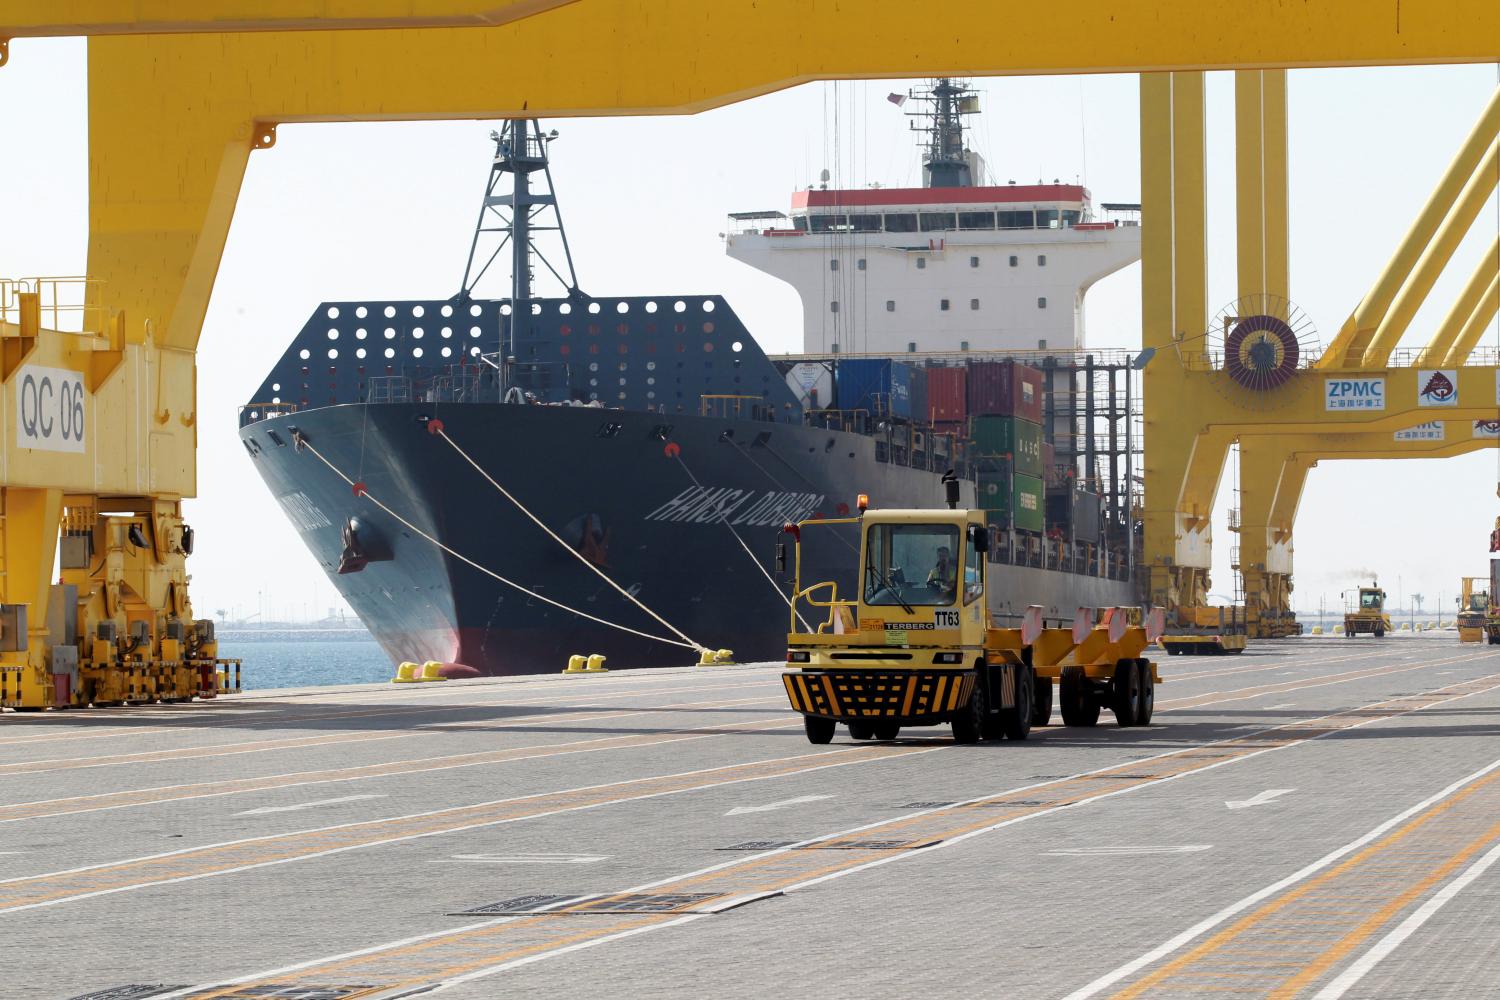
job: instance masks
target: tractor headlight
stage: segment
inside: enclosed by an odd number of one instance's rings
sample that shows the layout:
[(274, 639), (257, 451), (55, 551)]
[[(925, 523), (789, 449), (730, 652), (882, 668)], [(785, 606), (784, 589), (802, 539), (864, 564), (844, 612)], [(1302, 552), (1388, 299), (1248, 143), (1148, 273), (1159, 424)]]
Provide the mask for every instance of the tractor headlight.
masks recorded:
[(809, 663), (811, 658), (810, 652), (789, 650), (787, 654), (787, 663)]
[(935, 654), (933, 660), (934, 664), (958, 664), (962, 663), (963, 653), (954, 651), (956, 652), (940, 652)]

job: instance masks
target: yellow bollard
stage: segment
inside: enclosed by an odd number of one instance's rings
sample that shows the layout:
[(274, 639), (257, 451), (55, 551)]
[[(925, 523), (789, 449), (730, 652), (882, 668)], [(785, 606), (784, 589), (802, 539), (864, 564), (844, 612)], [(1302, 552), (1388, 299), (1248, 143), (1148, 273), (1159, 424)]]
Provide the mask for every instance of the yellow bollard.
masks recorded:
[(1322, 635), (1324, 631), (1322, 626), (1320, 625), (1318, 626), (1313, 626), (1311, 631), (1313, 635)]
[(417, 663), (407, 661), (399, 664), (396, 675), (391, 682), (396, 683), (416, 683), (419, 679), (417, 675), (418, 669)]
[(607, 668), (604, 666), (606, 659), (604, 655), (595, 653), (588, 656), (587, 663), (586, 672), (607, 672)]
[(726, 649), (718, 649), (714, 655), (714, 662), (720, 665), (731, 665), (734, 663), (732, 650)]
[(573, 674), (585, 672), (586, 657), (580, 654), (574, 654), (569, 657), (566, 668), (562, 673), (569, 674)]
[(1344, 630), (1342, 625), (1335, 625), (1333, 628), (1333, 634), (1342, 634)]
[(427, 661), (423, 666), (419, 680), (423, 682), (444, 681), (448, 679), (441, 674), (442, 663), (436, 661)]

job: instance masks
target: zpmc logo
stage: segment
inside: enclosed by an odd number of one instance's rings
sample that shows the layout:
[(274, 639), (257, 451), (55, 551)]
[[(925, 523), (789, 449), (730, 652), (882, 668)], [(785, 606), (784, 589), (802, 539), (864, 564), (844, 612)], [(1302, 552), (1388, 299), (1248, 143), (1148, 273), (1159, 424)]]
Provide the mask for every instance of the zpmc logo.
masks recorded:
[(1424, 370), (1418, 372), (1418, 403), (1422, 406), (1456, 406), (1458, 398), (1457, 375), (1456, 370)]

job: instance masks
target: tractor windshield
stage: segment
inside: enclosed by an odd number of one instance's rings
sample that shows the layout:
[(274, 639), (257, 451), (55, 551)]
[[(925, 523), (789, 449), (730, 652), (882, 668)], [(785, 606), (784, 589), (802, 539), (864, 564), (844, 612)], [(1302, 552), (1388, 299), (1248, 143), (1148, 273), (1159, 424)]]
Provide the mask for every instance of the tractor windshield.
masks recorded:
[(1380, 591), (1368, 590), (1363, 590), (1360, 594), (1360, 607), (1364, 610), (1380, 610), (1382, 607), (1382, 601), (1383, 595)]
[(948, 606), (955, 602), (959, 568), (960, 534), (958, 526), (927, 524), (877, 524), (867, 530), (864, 581), (864, 603), (871, 605)]

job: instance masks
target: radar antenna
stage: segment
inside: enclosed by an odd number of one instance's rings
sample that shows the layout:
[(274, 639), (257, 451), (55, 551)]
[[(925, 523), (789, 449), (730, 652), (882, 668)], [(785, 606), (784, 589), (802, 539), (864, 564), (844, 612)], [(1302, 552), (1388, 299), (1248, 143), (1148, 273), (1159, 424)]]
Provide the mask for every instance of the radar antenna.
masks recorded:
[(921, 120), (910, 123), (913, 131), (925, 134), (923, 156), (925, 186), (930, 188), (967, 187), (975, 185), (975, 154), (966, 147), (963, 116), (980, 113), (978, 92), (965, 81), (949, 78), (938, 78), (928, 88), (909, 90), (908, 99), (921, 105), (918, 110), (904, 112), (909, 116)]

